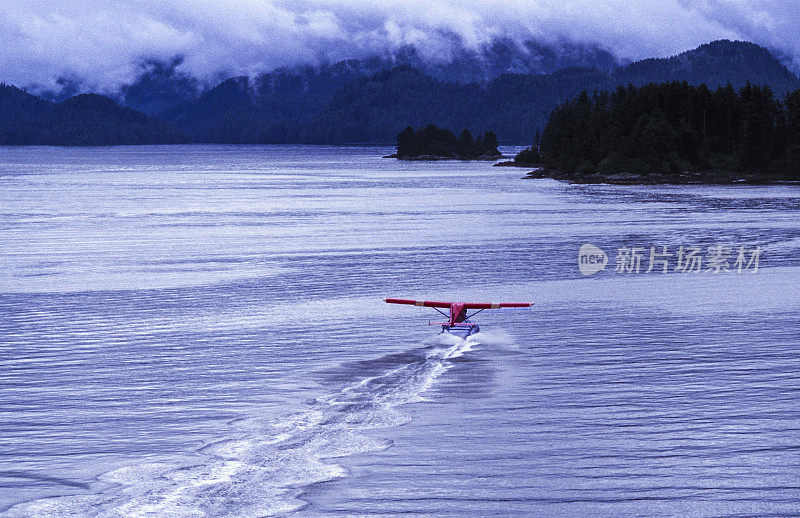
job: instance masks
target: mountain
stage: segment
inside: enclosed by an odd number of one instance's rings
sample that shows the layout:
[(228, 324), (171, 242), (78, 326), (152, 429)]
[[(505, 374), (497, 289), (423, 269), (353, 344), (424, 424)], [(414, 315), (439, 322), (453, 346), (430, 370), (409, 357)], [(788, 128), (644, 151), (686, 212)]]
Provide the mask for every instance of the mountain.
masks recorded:
[(738, 89), (749, 83), (770, 86), (775, 93), (781, 96), (800, 87), (798, 77), (794, 74), (766, 49), (753, 43), (736, 41), (721, 40), (702, 45), (696, 49), (666, 59), (646, 59), (619, 68), (612, 75), (615, 84), (640, 86), (651, 83), (659, 83), (684, 80), (693, 85), (705, 84), (712, 89), (729, 84)]
[(197, 98), (202, 89), (198, 80), (176, 70), (183, 61), (182, 57), (177, 57), (168, 62), (164, 62), (156, 60), (146, 60), (139, 65), (141, 69), (137, 79), (134, 83), (122, 87), (117, 96), (121, 104), (128, 107), (152, 116), (158, 116), (174, 107), (191, 101)]
[(546, 44), (534, 41), (527, 41), (520, 43), (505, 38), (498, 38), (474, 50), (455, 43), (455, 51), (447, 59), (439, 61), (431, 61), (421, 56), (414, 47), (405, 47), (396, 53), (386, 68), (397, 66), (413, 67), (435, 79), (446, 82), (465, 84), (476, 82), (485, 83), (504, 74), (520, 74), (529, 75), (550, 73), (569, 68), (592, 68), (609, 73), (620, 65), (620, 61), (610, 53), (594, 45), (582, 45), (565, 42), (553, 44)]
[(467, 128), (474, 133), (496, 132), (503, 143), (522, 143), (530, 141), (541, 123), (558, 103), (575, 95), (588, 87), (592, 89), (605, 87), (607, 77), (599, 71), (588, 69), (565, 69), (551, 74), (535, 75), (506, 74), (490, 81), (485, 85), (475, 83), (460, 85), (438, 81), (412, 69), (397, 68), (356, 83), (346, 90), (338, 93), (325, 108), (305, 128), (307, 141), (340, 142), (392, 142), (397, 133), (397, 121), (413, 126), (432, 124), (448, 128)]
[(581, 92), (678, 80), (697, 85), (704, 83), (713, 88), (730, 83), (738, 89), (748, 82), (769, 85), (779, 96), (800, 87), (800, 81), (765, 49), (751, 43), (718, 41), (671, 58), (646, 60), (605, 70), (576, 67), (564, 68), (545, 74), (502, 74), (487, 81), (464, 83), (440, 80), (415, 66), (396, 66), (365, 77), (364, 73), (381, 67), (380, 61), (367, 68), (358, 62), (349, 62), (318, 70), (310, 69), (301, 74), (285, 72), (266, 75), (256, 80), (241, 78), (226, 81), (197, 100), (168, 115), (169, 119), (197, 140), (212, 142), (298, 142), (302, 143), (393, 142), (400, 127), (432, 124), (448, 128), (467, 128), (475, 134), (493, 130), (503, 143), (527, 143), (545, 123), (549, 114), (556, 106)]
[[(235, 76), (202, 93), (197, 83), (176, 71), (179, 62), (145, 64), (139, 80), (119, 93), (121, 102), (137, 111), (114, 104), (88, 110), (95, 124), (73, 135), (56, 126), (65, 122), (54, 115), (69, 110), (70, 102), (39, 104), (47, 101), (27, 99), (23, 104), (34, 113), (43, 112), (44, 116), (27, 116), (19, 100), (15, 115), (16, 127), (4, 120), (0, 140), (14, 142), (22, 131), (30, 141), (79, 143), (135, 140), (133, 126), (142, 127), (140, 141), (150, 142), (159, 135), (167, 141), (181, 140), (182, 133), (192, 142), (233, 143), (393, 143), (402, 127), (434, 125), (446, 128), (466, 128), (474, 134), (495, 131), (501, 144), (529, 144), (555, 107), (584, 91), (612, 90), (619, 86), (685, 81), (692, 85), (706, 84), (712, 88), (729, 84), (738, 89), (749, 83), (768, 86), (779, 96), (800, 88), (800, 80), (767, 50), (752, 43), (721, 40), (672, 57), (620, 64), (598, 49), (576, 46), (546, 47), (527, 42), (524, 48), (501, 40), (478, 51), (463, 51), (439, 67), (423, 60), (412, 48), (388, 59), (351, 60), (329, 65), (278, 70), (252, 78)], [(121, 129), (102, 117), (111, 115), (113, 105), (116, 119), (128, 125)], [(104, 140), (99, 129), (105, 128), (111, 136)], [(67, 124), (81, 127), (81, 121), (70, 120)]]
[(362, 79), (370, 77), (387, 66), (385, 62), (377, 60), (352, 60), (318, 68), (312, 67), (290, 70), (281, 69), (254, 79), (239, 77), (228, 79), (202, 95), (196, 100), (163, 113), (162, 117), (183, 130), (198, 141), (221, 143), (241, 143), (264, 142), (280, 143), (299, 142), (321, 142), (320, 136), (307, 128), (317, 125), (321, 113), (327, 109), (335, 96), (350, 89)]
[[(330, 64), (323, 64), (318, 67), (304, 66), (282, 68), (257, 76), (254, 81), (258, 88), (264, 85), (283, 90), (298, 86), (314, 89), (317, 95), (324, 93), (332, 94), (349, 80), (368, 77), (378, 72), (396, 67), (412, 67), (439, 81), (463, 84), (478, 82), (484, 83), (506, 73), (529, 74), (544, 74), (571, 67), (595, 68), (609, 73), (619, 65), (619, 61), (609, 52), (592, 45), (582, 45), (565, 42), (550, 44), (528, 41), (520, 43), (500, 37), (476, 49), (468, 48), (453, 35), (452, 52), (442, 59), (432, 60), (420, 54), (416, 48), (410, 45), (402, 47), (392, 54)], [(166, 62), (147, 58), (140, 63), (136, 80), (121, 87), (114, 97), (123, 105), (154, 116), (172, 112), (179, 106), (196, 99), (208, 90), (203, 84), (180, 70), (184, 58), (178, 56)], [(58, 102), (79, 92), (81, 84), (73, 79), (62, 78), (58, 82), (62, 87), (60, 91), (33, 88), (42, 98)]]
[(103, 145), (173, 143), (185, 142), (187, 138), (166, 123), (149, 117), (139, 112), (120, 106), (109, 98), (94, 94), (81, 94), (57, 103), (39, 98), (13, 86), (0, 85), (0, 145)]

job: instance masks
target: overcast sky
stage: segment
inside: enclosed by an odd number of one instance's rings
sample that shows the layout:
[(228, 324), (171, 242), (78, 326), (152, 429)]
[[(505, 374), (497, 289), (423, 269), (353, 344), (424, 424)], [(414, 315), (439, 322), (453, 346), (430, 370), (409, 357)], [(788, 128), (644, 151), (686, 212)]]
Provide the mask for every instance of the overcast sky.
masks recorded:
[(18, 85), (51, 84), (58, 76), (84, 80), (91, 89), (111, 88), (134, 79), (137, 63), (144, 58), (169, 59), (176, 55), (185, 55), (184, 70), (204, 80), (223, 75), (256, 73), (284, 65), (340, 59), (387, 52), (409, 43), (434, 59), (446, 56), (454, 34), (468, 46), (476, 47), (499, 36), (549, 42), (561, 40), (597, 44), (626, 59), (671, 55), (720, 38), (749, 40), (779, 50), (796, 63), (800, 63), (800, 2), (789, 0), (575, 0), (429, 0), (421, 1), (373, 0), (0, 0), (0, 81)]

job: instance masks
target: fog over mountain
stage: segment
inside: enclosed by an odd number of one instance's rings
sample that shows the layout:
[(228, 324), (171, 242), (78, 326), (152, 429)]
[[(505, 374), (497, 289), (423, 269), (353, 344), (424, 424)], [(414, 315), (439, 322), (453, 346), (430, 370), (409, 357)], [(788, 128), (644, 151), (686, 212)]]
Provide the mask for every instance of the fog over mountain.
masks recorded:
[(72, 94), (83, 91), (114, 93), (161, 65), (185, 79), (187, 92), (200, 84), (213, 85), (223, 78), (242, 75), (253, 77), (276, 68), (339, 62), (345, 59), (410, 60), (430, 64), (449, 80), (487, 79), (504, 71), (546, 72), (559, 68), (559, 63), (588, 65), (603, 69), (617, 60), (622, 62), (673, 55), (712, 40), (724, 38), (754, 41), (774, 51), (795, 68), (800, 61), (800, 35), (794, 26), (800, 15), (800, 4), (775, 0), (580, 0), (565, 2), (558, 0), (435, 0), (414, 3), (397, 0), (226, 0), (79, 0), (6, 0), (0, 4), (0, 80), (41, 92)]
[[(781, 100), (789, 92), (800, 89), (800, 79), (766, 49), (753, 43), (719, 40), (669, 58), (651, 58), (602, 70), (608, 56), (600, 51), (583, 48), (561, 54), (531, 47), (531, 54), (559, 59), (526, 60), (505, 51), (493, 54), (491, 61), (497, 67), (471, 68), (469, 59), (441, 68), (421, 63), (414, 53), (401, 57), (410, 64), (392, 64), (382, 59), (348, 60), (330, 65), (282, 69), (254, 76), (231, 77), (210, 88), (202, 87), (197, 80), (178, 70), (182, 62), (147, 62), (138, 80), (109, 97), (90, 93), (62, 98), (75, 88), (68, 84), (61, 95), (38, 97), (15, 87), (0, 85), (0, 144), (35, 144), (88, 145), (193, 142), (230, 143), (392, 143), (402, 127), (434, 124), (447, 128), (466, 128), (475, 133), (494, 131), (502, 143), (530, 143), (547, 122), (553, 108), (580, 93), (679, 80), (729, 92), (747, 87), (747, 83), (767, 86)], [(557, 68), (550, 73), (506, 73), (481, 82), (442, 81), (437, 76), (465, 77), (470, 74), (493, 73), (509, 65)], [(593, 61), (597, 67), (562, 67), (567, 61)]]

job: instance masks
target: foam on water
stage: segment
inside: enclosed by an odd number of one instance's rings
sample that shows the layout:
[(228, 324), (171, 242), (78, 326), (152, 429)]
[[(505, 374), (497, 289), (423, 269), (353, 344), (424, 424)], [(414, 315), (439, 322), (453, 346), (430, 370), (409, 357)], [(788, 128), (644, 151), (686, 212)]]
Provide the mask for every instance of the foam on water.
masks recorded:
[(338, 391), (320, 396), (305, 410), (274, 419), (265, 419), (254, 416), (234, 420), (227, 438), (202, 446), (191, 461), (156, 461), (123, 467), (100, 475), (97, 480), (109, 488), (92, 495), (79, 495), (42, 499), (17, 505), (8, 510), (8, 516), (68, 516), (72, 515), (181, 517), (186, 516), (259, 516), (280, 514), (300, 509), (308, 504), (301, 499), (304, 486), (347, 476), (346, 470), (331, 459), (385, 450), (392, 442), (367, 434), (368, 430), (393, 427), (406, 423), (410, 418), (397, 407), (424, 400), (423, 395), (451, 365), (451, 360), (463, 356), (480, 342), (474, 335), (465, 340), (445, 333), (426, 347), (410, 351), (409, 360), (401, 364), (352, 381)]

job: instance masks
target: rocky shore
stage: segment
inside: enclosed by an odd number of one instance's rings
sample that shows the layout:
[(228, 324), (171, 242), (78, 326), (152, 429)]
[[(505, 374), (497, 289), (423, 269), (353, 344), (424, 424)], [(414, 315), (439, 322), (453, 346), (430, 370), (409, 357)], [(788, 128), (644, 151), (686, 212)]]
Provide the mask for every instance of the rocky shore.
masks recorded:
[[(541, 164), (535, 163), (531, 163), (521, 162), (514, 160), (510, 160), (508, 161), (499, 162), (493, 165), (499, 167), (518, 167), (531, 169), (532, 168), (541, 168)], [(504, 156), (499, 158), (505, 158)]]
[(747, 184), (760, 185), (783, 184), (800, 184), (800, 182), (788, 180), (775, 175), (722, 172), (696, 172), (629, 174), (569, 173), (547, 168), (537, 168), (523, 177), (527, 179), (538, 179), (547, 178), (581, 184), (649, 185), (700, 184)]

